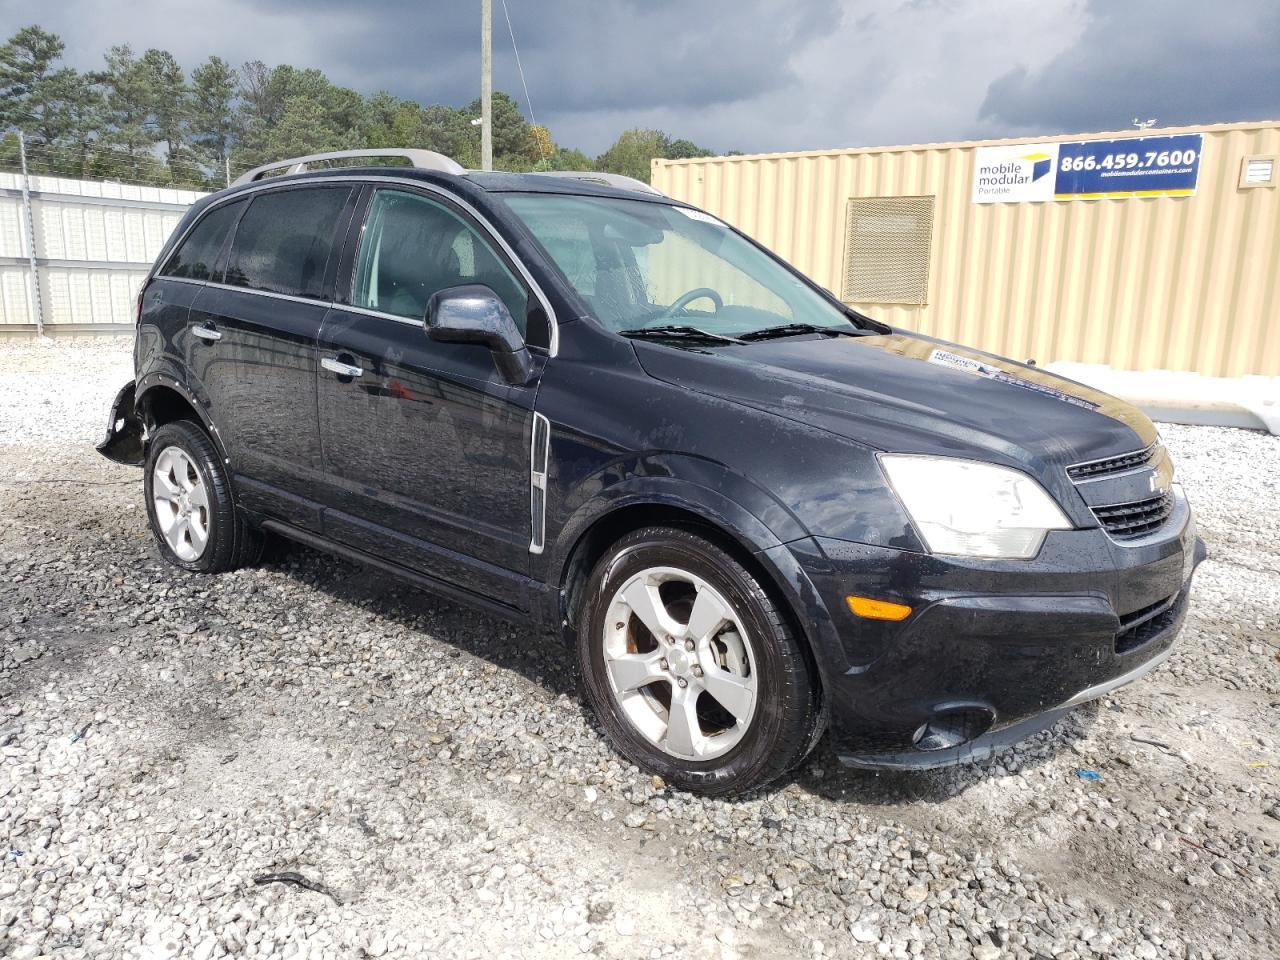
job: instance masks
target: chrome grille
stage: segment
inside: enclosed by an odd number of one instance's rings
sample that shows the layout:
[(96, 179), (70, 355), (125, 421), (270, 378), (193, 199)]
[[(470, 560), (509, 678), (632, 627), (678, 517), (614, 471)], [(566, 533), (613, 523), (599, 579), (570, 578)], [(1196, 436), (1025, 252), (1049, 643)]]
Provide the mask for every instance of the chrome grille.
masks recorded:
[(1076, 465), (1067, 468), (1067, 475), (1075, 482), (1108, 476), (1143, 467), (1150, 466), (1156, 461), (1161, 448), (1159, 442), (1155, 441), (1145, 449)]
[(1158, 529), (1168, 519), (1173, 509), (1173, 499), (1170, 493), (1164, 493), (1149, 498), (1128, 503), (1092, 507), (1092, 511), (1100, 523), (1114, 539), (1122, 540), (1135, 539), (1146, 535)]

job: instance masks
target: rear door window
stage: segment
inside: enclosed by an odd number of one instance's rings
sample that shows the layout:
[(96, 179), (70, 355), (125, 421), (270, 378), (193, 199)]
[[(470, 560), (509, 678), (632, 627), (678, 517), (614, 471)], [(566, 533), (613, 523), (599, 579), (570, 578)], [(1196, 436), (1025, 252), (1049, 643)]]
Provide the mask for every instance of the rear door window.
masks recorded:
[(488, 243), (466, 220), (443, 205), (411, 192), (379, 189), (370, 206), (358, 256), (352, 298), (354, 306), (419, 320), (424, 318), (427, 302), (436, 291), (466, 284), (485, 284), (505, 303), (523, 334), (525, 330), (529, 305), (527, 291), (494, 252)]
[(345, 186), (307, 188), (272, 191), (256, 195), (236, 229), (225, 279), (227, 284), (286, 295), (314, 298), (322, 296), (326, 265), (333, 247), (339, 219), (351, 189)]
[(247, 204), (247, 199), (219, 205), (204, 215), (177, 248), (162, 272), (163, 276), (199, 280), (222, 279), (214, 273), (218, 266), (218, 260), (228, 233)]

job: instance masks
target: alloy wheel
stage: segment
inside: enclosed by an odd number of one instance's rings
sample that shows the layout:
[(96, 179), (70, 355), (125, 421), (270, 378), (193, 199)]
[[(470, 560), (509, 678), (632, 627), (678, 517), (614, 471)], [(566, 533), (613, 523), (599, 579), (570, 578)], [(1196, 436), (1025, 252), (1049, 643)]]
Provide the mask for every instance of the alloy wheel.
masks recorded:
[(750, 726), (757, 704), (757, 673), (752, 641), (738, 613), (719, 590), (695, 574), (675, 567), (652, 567), (635, 574), (620, 586), (611, 600), (603, 632), (604, 659), (609, 681), (622, 712), (637, 732), (669, 755), (688, 761), (708, 761), (725, 754), (740, 742)]
[(156, 521), (166, 542), (175, 555), (183, 561), (195, 561), (202, 556), (208, 544), (210, 524), (209, 499), (203, 478), (190, 456), (178, 446), (168, 446), (157, 456), (153, 470), (152, 490)]

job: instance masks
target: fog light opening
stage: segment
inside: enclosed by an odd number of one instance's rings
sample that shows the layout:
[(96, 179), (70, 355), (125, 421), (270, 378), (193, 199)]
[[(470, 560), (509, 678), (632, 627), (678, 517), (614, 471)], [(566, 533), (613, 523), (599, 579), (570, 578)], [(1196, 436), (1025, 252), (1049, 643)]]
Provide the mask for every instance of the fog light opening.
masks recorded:
[(982, 736), (992, 725), (994, 718), (990, 711), (982, 708), (961, 708), (942, 712), (932, 717), (918, 728), (912, 736), (912, 742), (916, 749), (927, 752), (955, 748)]

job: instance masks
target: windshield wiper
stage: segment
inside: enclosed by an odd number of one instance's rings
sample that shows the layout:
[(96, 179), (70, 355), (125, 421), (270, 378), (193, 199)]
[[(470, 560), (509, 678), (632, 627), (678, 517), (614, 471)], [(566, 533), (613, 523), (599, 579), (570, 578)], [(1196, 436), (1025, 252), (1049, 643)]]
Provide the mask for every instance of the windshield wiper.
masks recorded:
[(747, 332), (740, 335), (741, 341), (754, 341), (771, 339), (815, 333), (833, 336), (859, 336), (855, 329), (822, 326), (805, 323), (790, 323)]
[(740, 339), (704, 330), (694, 326), (669, 324), (650, 327), (636, 328), (620, 331), (621, 336), (632, 338), (646, 338), (659, 339), (680, 338), (697, 339), (709, 341), (732, 343), (740, 343), (745, 342)]

